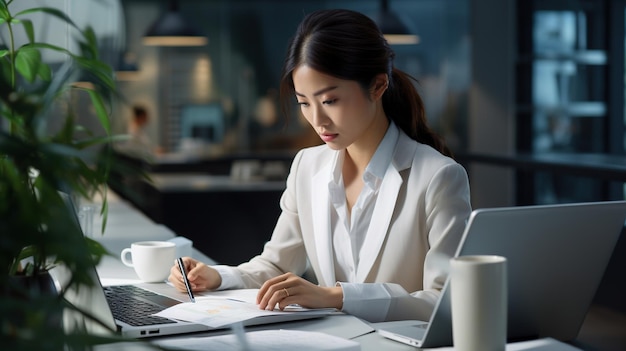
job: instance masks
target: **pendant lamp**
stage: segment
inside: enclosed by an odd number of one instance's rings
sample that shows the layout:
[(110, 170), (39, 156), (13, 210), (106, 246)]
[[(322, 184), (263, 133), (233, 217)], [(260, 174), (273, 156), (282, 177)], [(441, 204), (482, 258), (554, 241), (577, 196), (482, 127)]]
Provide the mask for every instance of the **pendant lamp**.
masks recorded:
[(381, 0), (381, 8), (378, 14), (374, 18), (375, 22), (376, 22), (388, 43), (392, 45), (398, 45), (419, 44), (419, 36), (411, 32), (395, 13), (389, 10), (388, 0)]
[(168, 10), (163, 14), (150, 26), (143, 39), (144, 45), (157, 46), (202, 46), (208, 44), (208, 38), (200, 34), (198, 30), (193, 27), (184, 19), (180, 13), (178, 0), (170, 0)]
[(118, 61), (116, 66), (115, 75), (116, 80), (121, 81), (128, 81), (135, 80), (139, 79), (139, 75), (140, 71), (134, 54), (129, 52), (124, 53), (120, 53)]

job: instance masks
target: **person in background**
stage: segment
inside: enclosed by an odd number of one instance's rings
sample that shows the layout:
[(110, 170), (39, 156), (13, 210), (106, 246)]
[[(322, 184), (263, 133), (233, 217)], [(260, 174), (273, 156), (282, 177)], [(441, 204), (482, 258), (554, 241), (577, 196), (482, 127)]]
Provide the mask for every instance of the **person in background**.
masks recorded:
[[(440, 295), (449, 270), (449, 260), (455, 253), (471, 210), (469, 184), (465, 169), (451, 158), (450, 152), (443, 142), (428, 126), (422, 101), (410, 77), (394, 67), (394, 53), (374, 22), (363, 14), (348, 10), (322, 10), (306, 15), (289, 45), (281, 82), (281, 97), (285, 110), (295, 95), (303, 115), (325, 144), (300, 150), (294, 158), (280, 202), (281, 212), (271, 238), (259, 255), (237, 266), (209, 265), (187, 257), (184, 261), (193, 291), (245, 288), (259, 288), (257, 301), (261, 309), (283, 308), (292, 303), (311, 308), (334, 308), (372, 322), (406, 319), (428, 320)], [(177, 267), (173, 265), (169, 279), (178, 290), (185, 291), (182, 277)], [(303, 279), (309, 266), (315, 279)]]
[(149, 115), (147, 109), (140, 105), (134, 105), (132, 108), (132, 113), (128, 123), (127, 132), (129, 139), (122, 143), (118, 148), (120, 150), (132, 156), (144, 159), (150, 159), (153, 155), (154, 152), (152, 143), (146, 131), (147, 126), (149, 122)]

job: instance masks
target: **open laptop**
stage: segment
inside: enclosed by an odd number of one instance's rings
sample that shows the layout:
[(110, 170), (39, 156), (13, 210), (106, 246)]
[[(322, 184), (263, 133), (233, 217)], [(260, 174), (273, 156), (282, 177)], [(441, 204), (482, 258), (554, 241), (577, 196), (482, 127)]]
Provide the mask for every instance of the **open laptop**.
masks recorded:
[[(576, 338), (601, 280), (626, 220), (626, 201), (509, 207), (473, 210), (457, 251), (456, 256), (486, 254), (507, 257), (508, 281), (508, 341), (546, 337), (567, 341)], [(452, 345), (452, 328), (449, 289), (447, 281), (429, 322), (416, 321), (412, 324), (390, 322), (381, 324), (377, 330), (382, 336), (414, 346), (426, 348)]]
[[(100, 322), (96, 323), (79, 313), (68, 313), (64, 316), (66, 327), (70, 328), (75, 327), (84, 328), (91, 334), (101, 335), (120, 334), (127, 337), (138, 338), (180, 334), (221, 329), (225, 329), (229, 327), (212, 328), (206, 325), (164, 318), (151, 315), (174, 305), (188, 300), (187, 294), (180, 293), (174, 288), (166, 284), (153, 284), (141, 283), (129, 285), (102, 286), (95, 266), (91, 266), (91, 273), (93, 286), (82, 286), (66, 291), (65, 297), (76, 306), (94, 316)], [(331, 314), (331, 310), (312, 313), (288, 313), (258, 317), (242, 322), (244, 326), (258, 325), (322, 317)], [(65, 286), (71, 277), (71, 272), (65, 267), (58, 265), (50, 271), (58, 286)], [(66, 193), (60, 193), (66, 205), (74, 216), (74, 225), (80, 226), (71, 198)], [(75, 250), (87, 250), (86, 246)]]

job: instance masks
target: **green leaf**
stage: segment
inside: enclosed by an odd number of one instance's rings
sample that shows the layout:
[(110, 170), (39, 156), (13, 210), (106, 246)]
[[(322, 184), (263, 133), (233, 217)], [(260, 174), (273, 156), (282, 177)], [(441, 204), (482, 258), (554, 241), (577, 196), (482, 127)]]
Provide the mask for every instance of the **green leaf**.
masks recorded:
[(25, 46), (17, 50), (15, 61), (16, 68), (21, 75), (30, 82), (32, 83), (35, 79), (39, 71), (39, 67), (41, 62), (41, 53), (37, 50), (27, 46)]
[(6, 21), (8, 22), (10, 20), (11, 16), (8, 10), (7, 5), (3, 2), (5, 1), (0, 1), (0, 25), (1, 23), (1, 22)]
[(74, 56), (74, 58), (79, 64), (83, 68), (93, 73), (97, 73), (97, 75), (101, 75), (106, 78), (113, 80), (113, 71), (110, 65), (102, 61), (95, 59), (86, 58), (83, 56)]
[(52, 77), (52, 72), (49, 65), (42, 62), (38, 67), (37, 76), (39, 76), (42, 80), (46, 81), (50, 81)]
[(94, 257), (97, 261), (96, 263), (98, 263), (99, 262), (101, 257), (106, 256), (114, 256), (100, 243), (99, 242), (87, 237), (85, 237), (89, 251)]
[(87, 90), (91, 99), (91, 100), (96, 112), (96, 114), (102, 126), (108, 135), (111, 135), (111, 130), (109, 118), (104, 102), (100, 94), (93, 90)]
[(82, 149), (92, 146), (104, 144), (108, 144), (112, 142), (117, 141), (127, 140), (129, 138), (122, 136), (100, 136), (96, 137), (90, 138), (75, 143), (77, 148)]
[(102, 197), (103, 199), (102, 207), (100, 213), (102, 217), (101, 234), (104, 234), (106, 229), (106, 225), (108, 221), (108, 199), (106, 195), (106, 187), (103, 188), (105, 192)]
[(9, 54), (10, 52), (9, 50), (3, 49), (4, 50), (0, 50), (0, 58), (1, 58)]
[(24, 10), (15, 14), (14, 17), (20, 17), (24, 15), (32, 13), (43, 12), (53, 16), (69, 24), (78, 29), (80, 29), (71, 18), (61, 10), (55, 8), (45, 7), (39, 7), (37, 8), (32, 8)]
[[(83, 56), (90, 57), (97, 60), (99, 54), (98, 52), (98, 48), (96, 35), (92, 27), (88, 26), (82, 33), (86, 41), (85, 46), (81, 45), (83, 52)], [(88, 51), (88, 54), (84, 52), (84, 51)]]
[(52, 138), (52, 142), (62, 143), (69, 144), (73, 139), (74, 132), (75, 126), (75, 120), (74, 115), (71, 111), (65, 119), (62, 127), (56, 135)]
[(34, 34), (34, 27), (32, 21), (25, 19), (20, 21), (25, 31), (30, 43), (32, 43), (35, 41)]
[(46, 43), (37, 42), (33, 42), (33, 43), (22, 46), (25, 47), (37, 49), (48, 49), (59, 52), (64, 53), (73, 58), (76, 58), (75, 55), (68, 50), (64, 48), (59, 46)]

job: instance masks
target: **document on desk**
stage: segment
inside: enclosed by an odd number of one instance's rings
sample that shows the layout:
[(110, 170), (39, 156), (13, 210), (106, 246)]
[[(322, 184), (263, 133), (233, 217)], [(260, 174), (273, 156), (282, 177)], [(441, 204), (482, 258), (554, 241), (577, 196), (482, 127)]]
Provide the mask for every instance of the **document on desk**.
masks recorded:
[[(537, 339), (525, 341), (514, 342), (506, 344), (506, 351), (583, 351), (581, 349), (552, 338), (547, 337), (545, 338)], [(425, 349), (423, 350), (442, 351), (454, 351), (454, 347), (444, 347), (440, 348)]]
[[(308, 351), (360, 351), (361, 347), (358, 342), (323, 333), (317, 332), (290, 330), (264, 330), (249, 332), (245, 334), (246, 341), (248, 345), (253, 345), (255, 351), (289, 351), (306, 349)], [(174, 349), (195, 350), (205, 350), (238, 351), (242, 350), (241, 341), (234, 334), (205, 337), (194, 337), (169, 340), (153, 341), (160, 346)]]
[(294, 305), (289, 305), (283, 312), (277, 308), (271, 311), (265, 310), (261, 310), (251, 297), (256, 295), (253, 289), (243, 289), (196, 296), (196, 303), (185, 302), (166, 309), (156, 314), (158, 316), (202, 324), (214, 328), (218, 328), (238, 322), (243, 322), (255, 318), (263, 317), (280, 316), (288, 320), (290, 316), (294, 319), (301, 319), (304, 313), (309, 318), (328, 315), (336, 311), (335, 309), (309, 309)]

